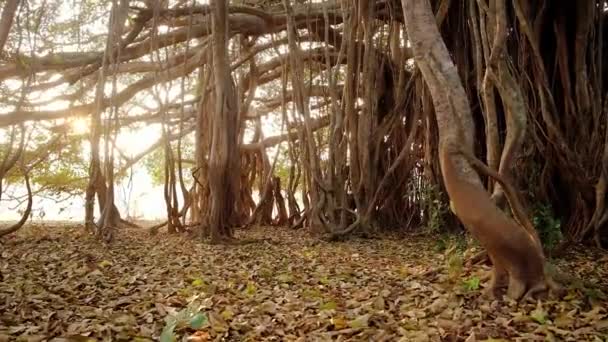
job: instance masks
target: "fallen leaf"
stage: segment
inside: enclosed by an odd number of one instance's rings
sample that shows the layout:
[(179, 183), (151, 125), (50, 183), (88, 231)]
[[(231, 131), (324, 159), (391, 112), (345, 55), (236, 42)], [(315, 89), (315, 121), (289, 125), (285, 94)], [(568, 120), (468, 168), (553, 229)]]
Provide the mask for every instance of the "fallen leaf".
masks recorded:
[(217, 332), (224, 332), (228, 331), (229, 327), (228, 323), (224, 320), (222, 316), (214, 312), (210, 312), (208, 315), (209, 321), (212, 329)]
[(337, 304), (333, 301), (326, 301), (328, 302), (324, 302), (320, 307), (320, 310), (334, 310), (337, 308)]
[(203, 285), (204, 283), (204, 282), (201, 278), (198, 278), (194, 279), (191, 283), (191, 285), (195, 287), (199, 287)]
[(104, 260), (98, 263), (99, 268), (100, 267), (103, 268), (107, 267), (112, 266), (112, 263), (111, 262), (107, 260)]
[(208, 316), (203, 313), (197, 313), (197, 314), (193, 316), (190, 320), (190, 327), (193, 329), (197, 330), (201, 328), (208, 323), (208, 318), (206, 317)]
[(205, 342), (211, 340), (211, 337), (209, 333), (204, 331), (198, 331), (193, 334), (187, 337), (187, 341), (196, 342)]
[(543, 309), (540, 301), (539, 300), (536, 309), (531, 312), (530, 316), (532, 319), (540, 324), (545, 324), (547, 321), (547, 313)]
[(333, 317), (332, 319), (331, 317), (331, 322), (334, 327), (335, 330), (341, 330), (347, 327), (349, 325), (343, 317)]
[(370, 315), (369, 314), (365, 314), (360, 316), (355, 319), (348, 322), (348, 326), (354, 329), (359, 329), (366, 328), (368, 327)]

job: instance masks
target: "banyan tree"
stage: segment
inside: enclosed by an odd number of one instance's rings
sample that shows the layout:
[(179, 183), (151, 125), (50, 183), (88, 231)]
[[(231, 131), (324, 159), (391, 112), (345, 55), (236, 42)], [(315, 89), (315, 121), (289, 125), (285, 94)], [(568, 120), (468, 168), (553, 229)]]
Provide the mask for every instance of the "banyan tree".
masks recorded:
[[(76, 186), (85, 198), (85, 227), (109, 242), (115, 229), (134, 224), (121, 215), (114, 184), (154, 152), (161, 156), (155, 166), (162, 175), (166, 220), (150, 229), (154, 233), (165, 227), (169, 233), (195, 232), (194, 236), (217, 242), (232, 242), (235, 230), (263, 224), (308, 230), (333, 240), (355, 235), (370, 236), (385, 231), (464, 228), (485, 248), (494, 268), (493, 289), (507, 286), (512, 297), (543, 291), (550, 282), (543, 274), (545, 254), (566, 250), (573, 242), (608, 246), (608, 133), (607, 1), (601, 0), (559, 1), (491, 0), (276, 1), (114, 0), (110, 2), (83, 0), (72, 6), (62, 1), (5, 1), (0, 22), (2, 161), (0, 175), (6, 183), (18, 184), (23, 176), (30, 196), (22, 221), (8, 230), (14, 231), (24, 224), (37, 195), (59, 186), (46, 176), (70, 165), (55, 166), (80, 143), (87, 146), (85, 177)], [(127, 156), (116, 141), (125, 131), (154, 127), (157, 141), (149, 141), (141, 154)], [(89, 128), (82, 134), (73, 134), (74, 123), (85, 121)]]

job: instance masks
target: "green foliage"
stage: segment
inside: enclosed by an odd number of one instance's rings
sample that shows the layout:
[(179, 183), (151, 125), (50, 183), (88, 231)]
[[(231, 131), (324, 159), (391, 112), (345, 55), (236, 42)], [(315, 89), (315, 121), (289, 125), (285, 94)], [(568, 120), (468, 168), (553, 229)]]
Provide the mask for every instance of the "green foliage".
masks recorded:
[(533, 209), (533, 215), (532, 222), (539, 234), (541, 241), (546, 248), (550, 250), (556, 247), (563, 238), (560, 219), (555, 217), (551, 205), (547, 204), (537, 204)]
[[(278, 154), (274, 170), (274, 175), (280, 178), (282, 186), (285, 187), (288, 185), (289, 177), (289, 158), (286, 152)], [(286, 151), (283, 148), (282, 151)]]
[(470, 291), (475, 291), (479, 289), (480, 284), (480, 280), (478, 277), (474, 276), (468, 279), (463, 282), (463, 287), (464, 285), (465, 290)]
[(462, 273), (464, 266), (464, 258), (463, 253), (464, 249), (461, 240), (463, 239), (453, 238), (448, 241), (447, 243), (448, 246), (444, 254), (447, 269), (448, 273), (448, 277), (453, 280), (458, 278)]
[(321, 304), (319, 309), (323, 311), (332, 310), (336, 310), (337, 306), (336, 302), (332, 301), (328, 301)]
[(190, 319), (190, 327), (194, 329), (199, 329), (201, 328), (208, 323), (208, 318), (206, 314), (202, 313), (199, 312)]
[[(151, 177), (153, 185), (159, 185), (164, 184), (165, 174), (165, 158), (164, 147), (159, 147), (154, 150), (144, 157), (142, 159), (143, 165)], [(189, 158), (194, 159), (194, 143), (186, 139), (182, 141), (181, 150), (182, 158), (187, 159)], [(186, 177), (190, 172), (189, 170), (192, 164), (182, 163), (183, 173)], [(177, 143), (171, 143), (174, 158), (177, 158)], [(176, 168), (177, 170), (177, 163)]]
[(199, 329), (209, 324), (208, 316), (204, 312), (200, 312), (201, 307), (202, 307), (198, 301), (194, 300), (189, 303), (187, 307), (174, 314), (169, 314), (165, 319), (165, 324), (160, 337), (160, 341), (167, 342), (176, 341), (175, 330), (179, 330), (188, 327), (195, 329)]
[(152, 180), (153, 185), (159, 185), (164, 183), (164, 152), (162, 148), (157, 148), (143, 158), (142, 162), (144, 166), (150, 175)]
[(546, 323), (548, 319), (548, 315), (546, 311), (544, 310), (539, 301), (537, 308), (530, 313), (530, 318), (532, 319), (541, 325)]
[(450, 279), (455, 279), (460, 276), (463, 270), (464, 264), (463, 254), (457, 251), (450, 253), (447, 259), (447, 263), (448, 275)]
[[(49, 149), (44, 147), (49, 140), (47, 136), (41, 134), (32, 136), (31, 144), (40, 147), (25, 150), (23, 156), (26, 165), (31, 165), (35, 164), (35, 166), (30, 172), (30, 177), (32, 184), (36, 184), (39, 188), (44, 188), (50, 195), (75, 194), (83, 192), (87, 184), (88, 170), (88, 161), (83, 158), (82, 153), (82, 139), (74, 137), (66, 137), (60, 141), (59, 147)], [(19, 167), (15, 166), (5, 177), (5, 181), (9, 184), (22, 184), (23, 180), (23, 176)]]
[(426, 223), (425, 227), (427, 231), (432, 233), (439, 232), (444, 227), (446, 222), (445, 218), (448, 213), (448, 206), (441, 197), (441, 193), (436, 185), (423, 183), (423, 184), (420, 190), (421, 204), (425, 217)]
[(465, 251), (469, 244), (464, 234), (459, 234), (445, 233), (438, 236), (435, 241), (435, 252), (442, 253), (449, 249), (453, 249), (457, 250), (462, 253)]

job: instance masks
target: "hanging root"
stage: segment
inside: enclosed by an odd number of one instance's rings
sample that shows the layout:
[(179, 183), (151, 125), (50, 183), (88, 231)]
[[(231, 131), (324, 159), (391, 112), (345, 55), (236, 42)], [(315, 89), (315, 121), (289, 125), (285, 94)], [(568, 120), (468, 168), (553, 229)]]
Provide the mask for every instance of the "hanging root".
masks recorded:
[(11, 226), (5, 229), (0, 230), (0, 238), (4, 236), (12, 233), (18, 230), (26, 223), (28, 218), (30, 215), (33, 203), (33, 196), (30, 183), (29, 177), (29, 173), (26, 171), (24, 172), (25, 182), (28, 194), (28, 201), (27, 206), (21, 218), (18, 222)]

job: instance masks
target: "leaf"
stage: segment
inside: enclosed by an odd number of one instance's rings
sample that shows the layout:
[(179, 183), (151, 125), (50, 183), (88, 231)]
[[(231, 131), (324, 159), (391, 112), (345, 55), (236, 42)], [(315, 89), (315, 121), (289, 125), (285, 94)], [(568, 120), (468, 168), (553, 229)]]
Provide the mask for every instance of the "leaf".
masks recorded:
[(399, 275), (404, 278), (409, 276), (411, 273), (410, 268), (406, 266), (401, 266), (398, 270)]
[(558, 316), (554, 319), (554, 323), (556, 327), (561, 328), (570, 328), (574, 325), (574, 320), (566, 314), (565, 313)]
[(293, 283), (294, 279), (292, 275), (290, 274), (284, 273), (277, 276), (277, 280), (282, 283)]
[(167, 324), (161, 333), (160, 338), (160, 342), (175, 342), (176, 338), (174, 334), (174, 330), (176, 325), (175, 322), (170, 323), (172, 324)]
[(107, 260), (104, 260), (98, 263), (98, 265), (99, 267), (104, 268), (110, 266), (112, 266), (112, 263), (111, 262)]
[(261, 308), (262, 312), (270, 314), (275, 314), (277, 309), (276, 310), (276, 305), (275, 303), (270, 301), (265, 301), (261, 306)]
[(123, 315), (119, 315), (114, 318), (114, 322), (117, 324), (128, 325), (136, 325), (137, 323), (137, 321), (135, 317), (131, 315), (127, 314), (121, 314)]
[(374, 309), (379, 310), (384, 310), (385, 308), (385, 301), (383, 297), (379, 296), (378, 296), (374, 299), (373, 304)]
[(334, 317), (331, 319), (331, 323), (333, 324), (335, 330), (341, 330), (347, 327), (347, 323), (345, 319), (341, 317)]
[(247, 295), (252, 296), (256, 293), (256, 287), (254, 283), (252, 282), (248, 282), (247, 286), (245, 291)]
[(199, 329), (208, 323), (208, 318), (206, 314), (204, 313), (197, 313), (197, 314), (193, 316), (190, 320), (190, 327), (197, 330)]
[(348, 322), (348, 326), (354, 329), (360, 329), (367, 328), (369, 324), (369, 321), (370, 315), (368, 314), (357, 317), (356, 319), (355, 319)]
[(608, 319), (606, 320), (602, 320), (597, 322), (595, 326), (596, 328), (597, 329), (601, 331), (608, 330)]
[(530, 316), (532, 319), (540, 324), (545, 324), (547, 321), (547, 313), (541, 308), (543, 307), (538, 307), (530, 313)]
[(197, 278), (195, 279), (191, 282), (191, 285), (195, 287), (199, 287), (203, 285), (204, 283), (203, 279)]
[(228, 331), (229, 326), (226, 322), (222, 317), (222, 316), (214, 312), (210, 312), (208, 318), (209, 316), (209, 321), (211, 326), (214, 331), (219, 332), (224, 332)]
[(330, 282), (327, 276), (324, 276), (319, 279), (319, 283), (323, 284), (324, 285), (328, 285)]
[(428, 306), (428, 309), (432, 314), (436, 314), (442, 311), (448, 306), (448, 302), (445, 298), (439, 297), (433, 303)]
[(234, 314), (234, 312), (233, 311), (229, 309), (225, 309), (221, 314), (221, 315), (225, 320), (229, 320), (233, 318)]
[(474, 291), (479, 289), (480, 284), (480, 280), (478, 277), (474, 276), (464, 281), (464, 286), (467, 291)]
[(211, 338), (210, 334), (208, 332), (202, 331), (198, 331), (193, 334), (187, 337), (187, 341), (192, 342), (205, 342), (210, 340)]
[(324, 303), (320, 306), (320, 310), (334, 310), (337, 308), (337, 304), (333, 301), (329, 301)]

